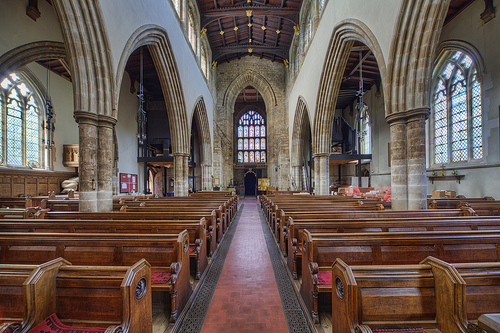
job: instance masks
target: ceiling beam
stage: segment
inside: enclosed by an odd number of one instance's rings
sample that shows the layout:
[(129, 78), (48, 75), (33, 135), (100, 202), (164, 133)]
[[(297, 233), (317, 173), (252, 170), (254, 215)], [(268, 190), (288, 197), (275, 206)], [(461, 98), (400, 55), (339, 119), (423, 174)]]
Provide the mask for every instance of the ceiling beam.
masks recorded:
[(299, 10), (294, 8), (287, 8), (264, 6), (254, 6), (226, 6), (201, 12), (201, 27), (203, 28), (212, 22), (222, 18), (241, 17), (247, 17), (247, 10), (252, 10), (252, 16), (267, 16), (280, 17), (291, 22), (295, 25), (298, 25), (299, 14)]
[(265, 53), (272, 54), (285, 59), (288, 58), (288, 49), (280, 47), (266, 46), (260, 45), (246, 44), (248, 45), (227, 46), (214, 48), (212, 51), (212, 56), (215, 61), (219, 58), (226, 55), (237, 53), (248, 53), (249, 48), (253, 50), (253, 52), (260, 52)]

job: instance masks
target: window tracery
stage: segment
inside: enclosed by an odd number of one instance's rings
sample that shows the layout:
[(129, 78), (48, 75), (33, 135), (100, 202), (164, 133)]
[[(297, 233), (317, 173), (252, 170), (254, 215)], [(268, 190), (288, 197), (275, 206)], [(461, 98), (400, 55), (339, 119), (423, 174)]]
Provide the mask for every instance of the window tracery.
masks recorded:
[(238, 163), (266, 163), (266, 127), (264, 118), (257, 111), (251, 110), (245, 113), (239, 118), (237, 131), (238, 139), (237, 145), (238, 149), (237, 159), (238, 157)]

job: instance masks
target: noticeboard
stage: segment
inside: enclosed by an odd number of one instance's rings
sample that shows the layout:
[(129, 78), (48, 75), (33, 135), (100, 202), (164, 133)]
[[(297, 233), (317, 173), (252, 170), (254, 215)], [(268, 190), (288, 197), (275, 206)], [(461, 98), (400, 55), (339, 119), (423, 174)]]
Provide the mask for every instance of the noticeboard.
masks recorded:
[(258, 190), (261, 191), (265, 191), (267, 187), (270, 187), (270, 179), (268, 178), (259, 178), (258, 181)]
[(137, 174), (134, 174), (120, 173), (120, 193), (138, 192), (138, 178)]

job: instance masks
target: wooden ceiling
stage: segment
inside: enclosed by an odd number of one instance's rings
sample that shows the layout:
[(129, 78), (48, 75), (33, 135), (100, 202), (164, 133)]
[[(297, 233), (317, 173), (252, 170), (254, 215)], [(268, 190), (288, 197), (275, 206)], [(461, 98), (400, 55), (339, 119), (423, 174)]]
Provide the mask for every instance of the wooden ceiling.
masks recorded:
[(263, 98), (260, 94), (258, 90), (250, 86), (248, 86), (242, 90), (236, 100), (236, 102), (255, 103), (259, 103), (264, 102)]
[(212, 49), (212, 60), (219, 64), (246, 56), (253, 56), (274, 61), (282, 61), (289, 58), (289, 48), (295, 33), (294, 26), (298, 26), (299, 16), (302, 0), (198, 0), (199, 9), (201, 18), (201, 30), (206, 29), (206, 34)]

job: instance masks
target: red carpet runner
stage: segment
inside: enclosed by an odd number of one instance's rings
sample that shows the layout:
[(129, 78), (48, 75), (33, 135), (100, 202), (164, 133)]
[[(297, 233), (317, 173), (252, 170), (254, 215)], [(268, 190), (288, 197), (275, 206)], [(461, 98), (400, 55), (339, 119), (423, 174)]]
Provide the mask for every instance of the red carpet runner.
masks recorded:
[(201, 333), (218, 332), (271, 332), (276, 333), (288, 331), (282, 306), (259, 216), (258, 200), (253, 199), (240, 200), (244, 205), (240, 220), (236, 230), (220, 277), (214, 294)]

